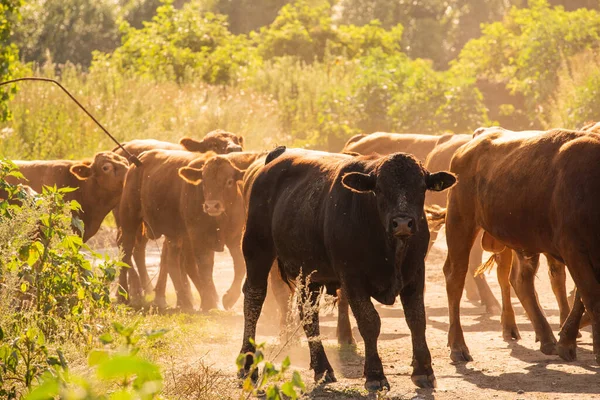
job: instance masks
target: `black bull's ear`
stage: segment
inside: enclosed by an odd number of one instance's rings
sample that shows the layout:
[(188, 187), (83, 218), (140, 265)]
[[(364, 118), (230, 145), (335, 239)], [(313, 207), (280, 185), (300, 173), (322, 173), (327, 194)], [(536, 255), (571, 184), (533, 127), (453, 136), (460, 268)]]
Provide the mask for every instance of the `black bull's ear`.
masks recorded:
[(343, 186), (352, 191), (362, 193), (368, 192), (374, 190), (376, 185), (376, 176), (373, 174), (367, 174), (356, 172), (350, 172), (345, 174), (342, 178), (342, 182)]
[(442, 191), (451, 187), (456, 183), (456, 175), (443, 171), (442, 172), (430, 173), (426, 178), (426, 184), (428, 190), (437, 191)]

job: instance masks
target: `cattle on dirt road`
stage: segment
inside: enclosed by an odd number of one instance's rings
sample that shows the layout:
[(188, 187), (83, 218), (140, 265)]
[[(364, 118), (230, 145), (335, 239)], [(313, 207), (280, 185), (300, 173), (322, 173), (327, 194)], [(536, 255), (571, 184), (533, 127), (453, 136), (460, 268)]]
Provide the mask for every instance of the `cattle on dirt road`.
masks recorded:
[[(555, 129), (544, 133), (507, 134), (502, 132), (480, 135), (456, 151), (450, 169), (460, 177), (459, 182), (449, 193), (446, 227), (448, 254), (444, 267), (450, 312), (449, 344), (453, 361), (472, 360), (462, 332), (459, 307), (471, 247), (479, 230), (483, 229), (496, 241), (507, 247), (518, 250), (526, 257), (546, 252), (567, 265), (592, 321), (595, 359), (600, 363), (600, 249), (596, 240), (600, 233), (600, 214), (595, 203), (600, 193), (600, 179), (594, 162), (600, 158), (600, 137), (585, 132)], [(575, 359), (576, 333), (563, 329), (556, 349), (561, 357), (567, 360)]]
[(94, 159), (84, 161), (58, 160), (14, 161), (27, 180), (20, 182), (12, 176), (7, 179), (9, 183), (22, 183), (31, 187), (35, 191), (41, 194), (43, 186), (55, 186), (59, 188), (71, 187), (77, 190), (65, 194), (65, 201), (76, 200), (81, 206), (81, 210), (73, 213), (80, 218), (84, 225), (83, 240), (86, 241), (96, 234), (102, 222), (106, 216), (119, 202), (123, 188), (123, 184), (128, 167), (128, 163), (125, 158), (111, 152), (100, 152), (95, 154)]
[[(205, 211), (219, 220), (219, 226), (226, 240), (227, 245), (231, 252), (234, 260), (235, 282), (241, 283), (246, 273), (246, 269), (241, 249), (241, 237), (246, 219), (246, 211), (251, 187), (257, 172), (265, 165), (266, 152), (262, 154), (252, 153), (232, 153), (227, 155), (219, 155), (208, 159), (201, 170), (195, 171), (189, 168), (180, 169), (180, 175), (187, 175), (190, 182), (197, 182), (201, 180), (205, 201), (204, 206)], [(285, 327), (289, 306), (290, 291), (287, 284), (283, 282), (275, 262), (270, 277), (270, 287), (278, 304), (281, 326)], [(338, 302), (339, 308), (337, 330), (338, 344), (351, 344), (355, 343), (352, 333), (349, 317), (349, 307), (345, 296), (338, 290)], [(226, 294), (223, 298), (223, 303), (225, 307), (226, 301), (235, 303), (239, 295), (239, 291), (234, 298)], [(306, 150), (307, 154), (315, 154), (314, 151)], [(300, 152), (305, 150), (294, 149), (289, 151)], [(236, 243), (238, 248), (234, 250)]]
[[(483, 274), (476, 274), (477, 268), (481, 265), (483, 253), (481, 246), (477, 244), (471, 249), (469, 264), (469, 271), (466, 277), (465, 286), (467, 299), (474, 301), (480, 300), (482, 305), (486, 306), (486, 312), (491, 315), (499, 314), (501, 309), (498, 301), (492, 292)], [(425, 168), (432, 172), (447, 170), (450, 168), (450, 162), (455, 151), (460, 147), (472, 139), (473, 134), (445, 134), (440, 137), (434, 149), (430, 152), (425, 160)], [(426, 196), (426, 206), (433, 206), (446, 207), (447, 199), (447, 193), (443, 192), (428, 192)], [(435, 228), (430, 230), (430, 242), (429, 249), (433, 245), (437, 238), (441, 225)]]
[[(255, 337), (257, 321), (267, 292), (267, 279), (273, 263), (277, 259), (283, 278), (309, 277), (307, 299), (313, 307), (318, 299), (321, 287), (340, 285), (346, 294), (365, 344), (365, 387), (369, 390), (378, 390), (389, 387), (377, 349), (377, 341), (381, 324), (379, 316), (371, 301), (371, 297), (384, 304), (393, 304), (397, 296), (401, 297), (407, 322), (412, 334), (413, 352), (413, 382), (419, 387), (435, 387), (435, 379), (425, 335), (425, 310), (423, 300), (424, 278), (424, 260), (428, 246), (429, 234), (423, 208), (426, 190), (444, 190), (455, 182), (454, 176), (445, 172), (431, 174), (411, 155), (399, 153), (375, 159), (318, 153), (313, 156), (276, 149), (267, 156), (267, 164), (258, 172), (251, 189), (247, 222), (243, 240), (243, 251), (247, 267), (247, 276), (244, 286), (244, 311), (245, 325), (241, 354), (247, 354), (241, 376), (247, 375), (253, 360), (249, 353), (255, 349), (250, 340)], [(309, 314), (303, 326), (309, 341), (311, 367), (315, 373), (315, 380), (335, 381), (335, 376), (319, 337), (319, 312)], [(300, 305), (300, 318), (304, 317), (304, 307)]]
[(203, 211), (217, 221), (220, 237), (229, 250), (234, 263), (234, 280), (230, 288), (223, 297), (222, 301), (225, 309), (231, 309), (241, 294), (241, 286), (246, 270), (241, 248), (242, 231), (245, 223), (246, 209), (241, 186), (245, 170), (261, 156), (264, 163), (264, 154), (253, 152), (239, 152), (226, 155), (215, 155), (207, 158), (202, 166), (187, 166), (179, 169), (179, 176), (188, 184), (199, 186), (204, 196), (204, 201), (202, 205)]
[[(193, 309), (193, 304), (186, 278), (181, 276), (181, 269), (186, 270), (201, 296), (201, 306), (203, 310), (216, 309), (218, 299), (212, 275), (214, 264), (214, 251), (223, 251), (223, 245), (219, 238), (217, 221), (205, 213), (202, 208), (204, 201), (201, 188), (183, 181), (177, 173), (181, 167), (202, 165), (213, 153), (198, 154), (186, 151), (152, 150), (143, 153), (140, 157), (141, 167), (133, 165), (128, 171), (119, 210), (120, 224), (118, 243), (124, 253), (123, 261), (130, 265), (137, 234), (143, 229), (145, 237), (156, 239), (164, 235), (167, 244), (161, 256), (161, 271), (169, 271), (172, 275), (174, 285), (182, 308)], [(127, 289), (127, 279), (120, 275), (120, 285)], [(174, 267), (167, 270), (167, 264)]]
[[(145, 151), (161, 149), (164, 150), (186, 150), (191, 152), (202, 153), (211, 151), (219, 154), (223, 154), (242, 151), (243, 143), (243, 137), (232, 133), (221, 130), (217, 130), (207, 133), (202, 140), (185, 137), (180, 140), (179, 144), (151, 139), (138, 139), (127, 142), (123, 144), (123, 148), (130, 154), (137, 157)], [(132, 257), (139, 272), (142, 286), (148, 295), (152, 290), (152, 285), (147, 270), (145, 258), (147, 239), (140, 230), (137, 235)], [(118, 206), (113, 211), (117, 226), (120, 227), (120, 220), (118, 212)], [(127, 156), (127, 153), (118, 146), (112, 151), (123, 156)], [(164, 243), (162, 253), (168, 252)]]

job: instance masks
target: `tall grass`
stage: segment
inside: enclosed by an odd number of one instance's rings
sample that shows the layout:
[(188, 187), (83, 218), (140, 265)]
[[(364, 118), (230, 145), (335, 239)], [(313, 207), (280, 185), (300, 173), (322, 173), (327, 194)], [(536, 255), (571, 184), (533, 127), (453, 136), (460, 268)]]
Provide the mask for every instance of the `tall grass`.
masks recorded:
[[(209, 131), (219, 128), (245, 135), (247, 149), (264, 149), (285, 141), (285, 136), (282, 131), (276, 101), (267, 96), (234, 87), (221, 87), (200, 83), (178, 84), (171, 82), (159, 82), (124, 76), (109, 69), (96, 68), (89, 72), (83, 72), (79, 68), (69, 64), (59, 67), (51, 63), (33, 68), (32, 75), (57, 78), (117, 139), (124, 141), (139, 138), (152, 138), (169, 141), (177, 141), (184, 136), (201, 137)], [(96, 152), (115, 148), (114, 144), (59, 88), (47, 83), (27, 82), (19, 85), (19, 92), (9, 106), (13, 115), (13, 120), (0, 125), (0, 154), (12, 159), (53, 159), (66, 158), (73, 159), (91, 156)]]
[(554, 127), (579, 128), (590, 120), (600, 120), (600, 106), (598, 95), (600, 88), (600, 73), (600, 55), (597, 51), (587, 50), (576, 55), (564, 62), (559, 72), (559, 84), (554, 97), (548, 104), (552, 110), (550, 119), (546, 122), (548, 127)]

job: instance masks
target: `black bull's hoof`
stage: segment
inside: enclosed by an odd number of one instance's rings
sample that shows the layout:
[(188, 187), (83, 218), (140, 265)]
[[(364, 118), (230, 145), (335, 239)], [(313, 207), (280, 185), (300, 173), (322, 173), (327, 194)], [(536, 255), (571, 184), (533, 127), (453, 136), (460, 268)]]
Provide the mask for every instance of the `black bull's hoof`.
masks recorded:
[(390, 385), (387, 379), (388, 378), (383, 377), (383, 379), (368, 379), (365, 384), (365, 389), (369, 391), (370, 392), (374, 392), (384, 390), (388, 390), (390, 389)]
[(315, 383), (319, 383), (324, 384), (337, 382), (337, 380), (333, 371), (331, 370), (326, 370), (325, 372), (319, 373), (315, 373), (314, 379)]
[(418, 387), (421, 388), (433, 388), (437, 387), (437, 382), (434, 374), (430, 374), (432, 375), (413, 375), (411, 378), (412, 382)]

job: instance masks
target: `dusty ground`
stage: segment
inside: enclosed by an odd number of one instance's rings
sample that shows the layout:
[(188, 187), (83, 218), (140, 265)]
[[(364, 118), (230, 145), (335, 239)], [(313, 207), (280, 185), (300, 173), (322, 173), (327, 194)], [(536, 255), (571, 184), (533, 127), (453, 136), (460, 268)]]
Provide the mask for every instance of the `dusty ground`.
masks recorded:
[[(462, 320), (466, 340), (475, 361), (465, 364), (452, 364), (446, 347), (448, 322), (447, 303), (442, 267), (446, 253), (443, 235), (433, 248), (427, 263), (427, 287), (425, 299), (428, 319), (427, 336), (439, 388), (432, 390), (417, 389), (410, 380), (411, 345), (409, 332), (399, 302), (393, 306), (376, 305), (383, 323), (379, 341), (379, 349), (386, 374), (392, 388), (385, 398), (414, 399), (544, 399), (600, 398), (600, 367), (595, 364), (592, 354), (591, 331), (587, 327), (578, 343), (578, 361), (570, 363), (564, 362), (557, 356), (545, 356), (539, 350), (532, 328), (516, 298), (513, 301), (522, 338), (519, 342), (506, 343), (502, 338), (499, 316), (487, 316), (483, 307), (463, 299)], [(319, 399), (344, 398), (368, 398), (363, 388), (364, 381), (362, 377), (364, 346), (353, 319), (354, 335), (358, 343), (356, 348), (339, 348), (335, 337), (336, 311), (322, 314), (321, 329), (329, 359), (334, 367), (339, 382), (312, 390), (309, 397)], [(193, 350), (189, 355), (190, 360), (201, 357), (228, 376), (235, 376), (234, 361), (241, 345), (243, 321), (242, 308), (243, 302), (240, 298), (232, 313), (219, 313), (211, 317), (216, 326), (212, 337), (190, 338)], [(545, 259), (538, 274), (537, 285), (540, 301), (556, 334), (558, 333), (558, 309), (549, 284)], [(227, 252), (216, 255), (215, 276), (218, 293), (223, 294), (230, 284), (233, 274), (231, 260)], [(301, 371), (306, 383), (312, 381), (312, 371), (308, 370), (308, 349), (304, 340), (300, 345), (282, 351), (292, 359), (292, 368)], [(260, 321), (257, 342), (267, 342), (274, 352), (278, 343), (276, 327)], [(156, 274), (159, 246), (150, 242), (148, 250), (148, 259), (152, 277)], [(497, 298), (501, 297), (494, 270), (487, 278)], [(568, 290), (574, 285), (569, 280)]]

